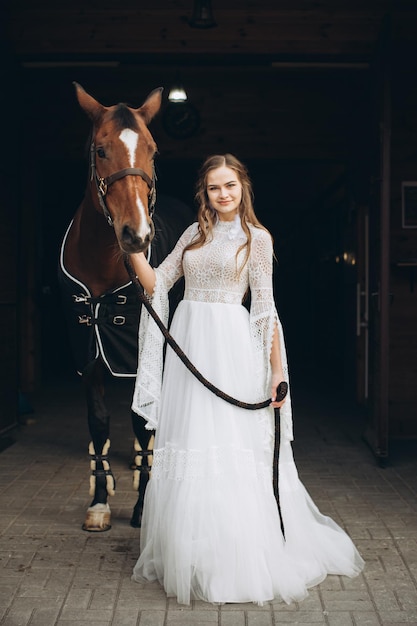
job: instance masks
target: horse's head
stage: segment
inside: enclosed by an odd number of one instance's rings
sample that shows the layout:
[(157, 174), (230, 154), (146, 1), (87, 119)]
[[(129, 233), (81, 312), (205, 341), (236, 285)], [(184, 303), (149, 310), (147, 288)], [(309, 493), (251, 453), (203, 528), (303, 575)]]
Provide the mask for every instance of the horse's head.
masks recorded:
[(74, 83), (79, 104), (93, 122), (93, 126), (90, 159), (90, 176), (95, 207), (98, 211), (103, 212), (109, 223), (113, 225), (121, 250), (128, 254), (146, 250), (154, 236), (154, 228), (152, 220), (152, 211), (155, 200), (155, 185), (154, 158), (157, 151), (156, 144), (148, 128), (148, 124), (160, 109), (161, 103), (162, 88), (153, 91), (141, 107), (135, 109), (123, 104), (107, 107), (101, 104), (90, 95), (78, 84)]

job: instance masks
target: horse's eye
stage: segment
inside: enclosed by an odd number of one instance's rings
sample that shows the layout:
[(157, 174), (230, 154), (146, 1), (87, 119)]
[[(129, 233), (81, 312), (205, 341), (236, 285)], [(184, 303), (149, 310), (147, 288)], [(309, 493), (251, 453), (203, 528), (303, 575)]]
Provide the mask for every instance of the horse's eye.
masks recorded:
[(103, 148), (102, 147), (98, 147), (96, 152), (99, 158), (105, 158), (106, 156), (106, 154)]

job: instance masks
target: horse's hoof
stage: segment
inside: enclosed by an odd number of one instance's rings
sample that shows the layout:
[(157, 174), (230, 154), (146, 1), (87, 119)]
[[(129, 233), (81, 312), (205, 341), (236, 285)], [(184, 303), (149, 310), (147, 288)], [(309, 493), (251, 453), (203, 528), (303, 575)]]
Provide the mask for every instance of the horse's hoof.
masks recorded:
[(111, 527), (110, 521), (111, 519), (111, 512), (110, 508), (108, 504), (97, 504), (88, 508), (85, 521), (81, 528), (85, 531), (92, 532), (103, 532), (108, 531)]

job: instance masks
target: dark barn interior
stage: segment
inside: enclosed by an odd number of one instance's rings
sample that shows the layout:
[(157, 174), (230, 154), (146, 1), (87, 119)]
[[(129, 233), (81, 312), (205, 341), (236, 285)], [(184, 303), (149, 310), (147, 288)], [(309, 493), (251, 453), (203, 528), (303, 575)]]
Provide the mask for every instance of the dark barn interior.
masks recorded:
[[(412, 183), (417, 186), (417, 7), (414, 0), (260, 0), (212, 0), (95, 1), (60, 3), (50, 0), (6, 0), (3, 24), (3, 100), (7, 153), (1, 168), (3, 193), (1, 331), (3, 349), (0, 430), (6, 433), (18, 420), (16, 388), (24, 395), (74, 373), (58, 293), (56, 270), (61, 238), (83, 194), (86, 182), (89, 122), (77, 104), (72, 81), (76, 81), (105, 105), (127, 102), (137, 108), (154, 88), (164, 86), (163, 109), (150, 126), (160, 151), (157, 159), (158, 193), (174, 196), (192, 206), (194, 183), (200, 162), (209, 154), (232, 152), (246, 163), (253, 179), (257, 215), (274, 236), (276, 256), (276, 300), (286, 333), (291, 370), (299, 388), (334, 391), (342, 402), (361, 407), (364, 434), (379, 461), (388, 457), (390, 440), (417, 438), (417, 287), (414, 283), (417, 260), (417, 206)], [(184, 86), (188, 105), (170, 103), (167, 97), (172, 86)]]

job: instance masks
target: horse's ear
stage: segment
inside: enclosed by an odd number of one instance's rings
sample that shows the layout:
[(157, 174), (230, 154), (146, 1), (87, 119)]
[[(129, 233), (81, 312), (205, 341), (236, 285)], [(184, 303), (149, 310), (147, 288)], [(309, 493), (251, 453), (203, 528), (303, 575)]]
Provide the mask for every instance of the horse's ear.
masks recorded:
[(76, 95), (79, 103), (81, 107), (86, 113), (92, 121), (97, 121), (102, 115), (106, 109), (103, 105), (102, 105), (85, 91), (83, 87), (76, 82), (72, 84), (74, 84), (76, 91)]
[(136, 110), (143, 118), (146, 124), (149, 124), (152, 119), (158, 112), (161, 106), (163, 88), (161, 87), (152, 91), (148, 96), (144, 104)]

